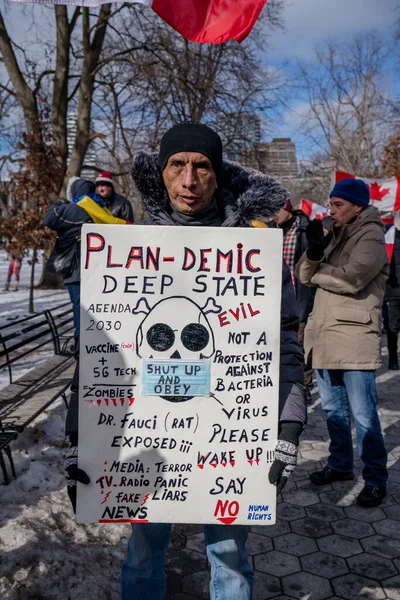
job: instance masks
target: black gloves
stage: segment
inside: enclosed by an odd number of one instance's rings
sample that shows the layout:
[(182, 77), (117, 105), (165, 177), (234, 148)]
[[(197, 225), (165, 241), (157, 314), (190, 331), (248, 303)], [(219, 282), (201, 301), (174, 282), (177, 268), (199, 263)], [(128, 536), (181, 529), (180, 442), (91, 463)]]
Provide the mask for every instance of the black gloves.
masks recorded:
[(78, 447), (74, 445), (69, 448), (64, 459), (64, 466), (67, 483), (67, 491), (75, 514), (76, 510), (77, 481), (86, 485), (90, 483), (90, 479), (86, 472), (78, 468), (77, 464), (78, 460)]
[(330, 240), (330, 235), (327, 240), (323, 231), (323, 226), (321, 220), (314, 220), (310, 221), (306, 229), (306, 235), (309, 246), (307, 250), (307, 256), (310, 260), (317, 261), (322, 260), (324, 255), (324, 251), (328, 244)]
[(299, 422), (282, 422), (281, 429), (275, 450), (275, 459), (269, 471), (269, 482), (277, 486), (277, 495), (281, 492), (285, 485), (287, 480), (294, 470), (297, 463), (297, 455), (300, 435), (303, 429), (303, 425)]

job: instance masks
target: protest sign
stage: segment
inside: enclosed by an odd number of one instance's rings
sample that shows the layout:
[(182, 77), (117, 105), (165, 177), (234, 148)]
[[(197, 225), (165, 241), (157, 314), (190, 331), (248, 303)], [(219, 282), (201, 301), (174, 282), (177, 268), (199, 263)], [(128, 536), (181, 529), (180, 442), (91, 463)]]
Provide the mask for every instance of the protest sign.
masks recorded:
[(271, 524), (275, 522), (276, 488), (268, 483), (268, 472), (273, 459), (277, 434), (278, 412), (281, 280), (282, 266), (282, 232), (270, 229), (125, 226), (87, 224), (82, 227), (82, 264), (79, 429), (79, 466), (89, 474), (92, 483), (78, 486), (77, 522), (137, 522)]

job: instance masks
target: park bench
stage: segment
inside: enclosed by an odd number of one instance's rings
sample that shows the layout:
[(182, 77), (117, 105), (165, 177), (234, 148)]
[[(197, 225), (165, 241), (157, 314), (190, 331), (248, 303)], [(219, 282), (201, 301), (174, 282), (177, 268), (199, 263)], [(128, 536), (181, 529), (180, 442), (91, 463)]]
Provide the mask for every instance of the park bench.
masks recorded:
[[(15, 478), (15, 473), (10, 444), (18, 435), (56, 400), (61, 396), (68, 407), (66, 394), (71, 382), (75, 366), (75, 360), (68, 348), (73, 336), (73, 318), (71, 304), (67, 302), (52, 309), (14, 321), (0, 327), (0, 369), (8, 369), (9, 385), (0, 390), (0, 465), (2, 469), (5, 483), (9, 482), (3, 452), (9, 458), (12, 474)], [(36, 352), (50, 345), (54, 354), (14, 381), (13, 368), (31, 359), (24, 367), (29, 368)]]
[(13, 461), (11, 451), (10, 444), (19, 434), (15, 431), (0, 431), (0, 464), (3, 474), (3, 479), (5, 484), (8, 485), (9, 481), (6, 465), (3, 454), (3, 450), (6, 455), (10, 463), (12, 475), (16, 478), (16, 475)]

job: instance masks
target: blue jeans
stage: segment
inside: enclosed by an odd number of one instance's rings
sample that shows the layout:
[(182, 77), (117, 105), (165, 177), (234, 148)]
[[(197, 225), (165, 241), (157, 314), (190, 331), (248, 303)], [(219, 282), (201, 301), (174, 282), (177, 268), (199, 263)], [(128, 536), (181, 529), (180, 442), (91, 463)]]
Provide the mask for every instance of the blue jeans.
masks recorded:
[[(166, 592), (166, 581), (164, 567), (165, 556), (170, 540), (171, 524), (132, 524), (132, 534), (128, 547), (128, 556), (122, 565), (121, 584), (121, 600), (163, 600)], [(205, 525), (204, 528), (208, 559), (211, 565), (210, 600), (251, 600), (254, 576), (253, 571), (248, 562), (248, 555), (245, 545), (248, 533), (248, 527), (244, 526)]]
[(79, 282), (75, 283), (67, 284), (67, 286), (71, 301), (73, 310), (74, 330), (74, 336), (78, 337), (80, 333), (80, 290), (81, 286)]
[(353, 471), (353, 446), (352, 441), (350, 408), (354, 419), (359, 455), (364, 464), (362, 475), (367, 484), (374, 486), (382, 487), (386, 485), (388, 475), (386, 467), (387, 457), (376, 407), (377, 401), (375, 378), (375, 371), (335, 370), (320, 369), (315, 371), (323, 409), (325, 413), (330, 439), (328, 465), (331, 469), (348, 473)]

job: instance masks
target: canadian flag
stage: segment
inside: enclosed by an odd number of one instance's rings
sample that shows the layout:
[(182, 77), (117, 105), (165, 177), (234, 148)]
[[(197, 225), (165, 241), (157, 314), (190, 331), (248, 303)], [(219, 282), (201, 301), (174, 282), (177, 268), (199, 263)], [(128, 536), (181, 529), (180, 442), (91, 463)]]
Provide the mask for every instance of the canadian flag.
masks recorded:
[[(232, 39), (241, 42), (249, 35), (267, 0), (126, 0), (134, 4), (144, 4), (152, 8), (164, 21), (188, 40), (201, 43), (216, 43), (220, 44)], [(64, 4), (91, 7), (110, 2), (110, 0), (13, 0), (18, 2), (48, 4)], [(111, 3), (115, 2), (120, 0), (111, 0)]]
[(310, 220), (318, 219), (322, 219), (329, 214), (328, 208), (325, 207), (311, 201), (304, 199), (302, 199), (299, 206), (299, 210), (300, 210), (308, 216)]
[(400, 177), (394, 177), (387, 179), (373, 179), (357, 176), (340, 171), (335, 171), (333, 184), (334, 184), (346, 178), (357, 178), (362, 180), (367, 184), (370, 191), (370, 204), (376, 206), (380, 212), (385, 213), (400, 210)]
[(394, 248), (395, 239), (396, 227), (392, 225), (387, 231), (385, 235), (385, 239), (389, 260), (391, 262), (393, 254)]

